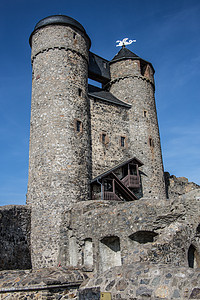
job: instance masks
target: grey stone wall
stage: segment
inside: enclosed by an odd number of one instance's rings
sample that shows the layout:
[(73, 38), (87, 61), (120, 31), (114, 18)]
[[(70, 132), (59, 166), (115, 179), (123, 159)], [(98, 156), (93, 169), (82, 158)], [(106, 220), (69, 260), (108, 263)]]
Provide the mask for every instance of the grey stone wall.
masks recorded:
[[(112, 104), (106, 103), (100, 100), (95, 100), (91, 98), (90, 100), (91, 114), (92, 155), (92, 176), (93, 178), (110, 169), (122, 161), (128, 160), (130, 157), (130, 150), (129, 127), (129, 120), (128, 109), (123, 107)], [(125, 137), (125, 145), (123, 148), (120, 143), (121, 141), (121, 137)], [(102, 140), (102, 134), (106, 135), (104, 143)]]
[[(113, 201), (89, 201), (77, 204), (73, 209), (65, 214), (61, 234), (61, 245), (60, 260), (62, 265), (73, 265), (85, 267), (85, 263), (84, 252), (86, 240), (90, 240), (92, 244), (92, 263), (89, 267), (90, 270), (102, 272), (102, 262), (106, 265), (106, 260), (110, 254), (115, 266), (120, 256), (122, 265), (128, 265), (134, 262), (149, 261), (156, 263), (169, 263), (175, 266), (188, 266), (188, 252), (191, 245), (193, 245), (199, 255), (200, 251), (199, 228), (199, 223), (200, 213), (199, 208), (200, 192), (197, 190), (190, 193), (181, 198), (168, 203), (167, 206), (165, 200), (162, 201), (142, 199), (131, 202), (121, 203)], [(115, 246), (118, 239), (118, 250), (109, 252), (108, 254), (101, 252), (102, 243), (107, 245), (112, 250)], [(76, 260), (70, 260), (71, 254), (70, 247), (71, 239), (73, 240), (74, 250), (73, 256), (76, 256)], [(105, 254), (105, 257), (101, 256)]]
[(143, 186), (143, 193), (144, 197), (155, 198), (166, 198), (165, 189), (163, 167), (159, 132), (154, 94), (154, 90), (153, 71), (149, 64), (148, 69), (149, 71), (142, 76), (140, 66), (140, 60), (135, 60), (128, 59), (120, 61), (114, 62), (110, 64), (111, 80), (109, 87), (111, 93), (119, 99), (132, 105), (132, 107), (129, 111), (129, 136), (130, 142), (128, 147), (130, 148), (131, 155), (136, 157), (145, 164), (142, 168), (143, 174), (142, 178)]
[(0, 270), (21, 269), (31, 269), (30, 239), (30, 231), (31, 213), (30, 209), (26, 206), (17, 206), (12, 205), (8, 206), (4, 206), (0, 207), (0, 266)]
[(56, 268), (50, 268), (34, 270), (8, 271), (1, 271), (0, 274), (1, 281), (0, 282), (0, 300), (7, 299), (14, 299), (18, 300), (25, 299), (49, 299), (77, 299), (77, 291), (79, 287), (84, 280), (88, 278), (86, 274), (77, 269), (64, 269), (60, 267)]
[(176, 177), (175, 175), (171, 175), (167, 172), (164, 173), (165, 177), (166, 193), (168, 198), (170, 198), (170, 199), (179, 197), (179, 196), (189, 192), (193, 190), (198, 189), (200, 188), (200, 186), (193, 182), (189, 182), (187, 178), (183, 177)]
[(32, 37), (32, 58), (33, 72), (32, 95), (29, 158), (29, 174), (27, 204), (32, 205), (32, 220), (31, 243), (33, 268), (56, 265), (59, 245), (59, 230), (61, 219), (61, 212), (76, 202), (88, 199), (89, 191), (90, 167), (90, 139), (89, 116), (89, 104), (87, 96), (88, 45), (86, 35), (68, 26), (56, 25), (50, 25), (36, 30)]
[[(99, 276), (97, 275), (83, 285), (79, 291), (79, 295), (85, 294), (85, 298), (81, 298), (81, 296), (77, 299), (85, 299), (89, 300), (96, 299), (100, 299), (100, 293), (103, 297), (107, 292), (110, 296), (110, 299), (115, 300), (119, 299), (123, 300), (156, 299), (163, 299), (167, 300), (174, 299), (200, 299), (200, 285), (199, 278), (200, 274), (199, 269), (193, 270), (188, 268), (180, 267), (175, 268), (169, 265), (154, 265), (147, 263), (138, 263), (132, 265), (120, 267), (116, 267), (104, 273)], [(97, 290), (99, 291), (99, 297), (94, 298), (90, 297), (93, 291)]]

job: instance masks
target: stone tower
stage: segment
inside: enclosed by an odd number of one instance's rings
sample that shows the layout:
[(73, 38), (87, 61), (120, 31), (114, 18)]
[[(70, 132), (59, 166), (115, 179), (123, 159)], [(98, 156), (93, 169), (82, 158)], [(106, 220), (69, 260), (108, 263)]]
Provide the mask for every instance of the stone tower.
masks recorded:
[(27, 202), (32, 208), (32, 225), (31, 240), (33, 268), (53, 266), (58, 264), (59, 235), (61, 220), (61, 213), (76, 202), (88, 199), (90, 174), (90, 147), (89, 108), (87, 92), (88, 70), (88, 63), (90, 40), (81, 24), (69, 17), (60, 15), (45, 18), (36, 25), (30, 37), (30, 44), (32, 48), (32, 94), (29, 159), (29, 174)]
[(129, 151), (131, 151), (131, 156), (135, 156), (143, 162), (144, 164), (141, 175), (142, 179), (142, 185), (143, 197), (158, 198), (165, 199), (166, 197), (164, 181), (164, 177), (162, 157), (159, 132), (154, 94), (155, 89), (154, 80), (154, 70), (152, 64), (142, 59), (123, 46), (121, 50), (117, 54), (110, 62), (110, 68), (111, 80), (109, 84), (109, 91), (117, 98), (131, 105), (131, 109), (129, 111)]

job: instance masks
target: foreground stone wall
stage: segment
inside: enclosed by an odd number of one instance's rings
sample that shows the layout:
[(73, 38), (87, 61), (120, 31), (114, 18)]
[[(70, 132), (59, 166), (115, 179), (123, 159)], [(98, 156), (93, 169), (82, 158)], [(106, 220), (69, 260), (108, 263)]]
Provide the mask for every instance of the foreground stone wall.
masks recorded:
[(0, 207), (0, 270), (13, 269), (27, 269), (31, 268), (30, 242), (31, 211), (29, 207), (20, 205), (9, 205)]
[[(146, 263), (136, 263), (138, 264), (120, 267), (116, 267), (98, 276), (96, 276), (88, 282), (83, 284), (79, 292), (79, 299), (81, 300), (85, 299), (90, 300), (94, 299), (99, 300), (101, 295), (106, 293), (111, 297), (106, 299), (134, 300), (145, 299), (163, 299), (167, 300), (174, 299), (200, 299), (200, 280), (199, 282), (200, 273), (199, 269), (195, 271), (189, 268), (179, 267), (175, 268), (168, 265), (154, 265)], [(91, 295), (92, 291), (95, 296), (91, 297), (86, 295)]]
[(81, 283), (86, 279), (87, 279), (87, 275), (77, 269), (64, 269), (60, 268), (39, 269), (34, 271), (25, 270), (21, 271), (1, 271), (0, 274), (1, 281), (0, 282), (0, 299), (12, 300), (31, 299), (37, 299), (41, 300), (46, 299), (50, 300), (55, 299), (77, 299), (77, 291)]
[(198, 258), (200, 251), (199, 225), (200, 221), (200, 190), (195, 190), (180, 198), (170, 202), (145, 199), (144, 198), (131, 202), (99, 201), (89, 201), (77, 204), (72, 210), (67, 212), (64, 216), (63, 224), (61, 232), (61, 240), (60, 261), (62, 265), (68, 265), (81, 266), (88, 269), (99, 272), (116, 265), (128, 265), (134, 262), (149, 261), (157, 263), (170, 263), (176, 266), (189, 266), (188, 253), (191, 246), (195, 249)]

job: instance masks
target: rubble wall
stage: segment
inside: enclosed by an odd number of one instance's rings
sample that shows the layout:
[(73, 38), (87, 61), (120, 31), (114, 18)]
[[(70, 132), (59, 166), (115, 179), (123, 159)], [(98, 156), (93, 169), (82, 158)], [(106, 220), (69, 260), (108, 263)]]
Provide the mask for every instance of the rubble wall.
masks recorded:
[(30, 231), (31, 213), (30, 209), (26, 206), (17, 205), (1, 206), (0, 209), (0, 266), (0, 270), (21, 269), (27, 269), (31, 268), (30, 243)]

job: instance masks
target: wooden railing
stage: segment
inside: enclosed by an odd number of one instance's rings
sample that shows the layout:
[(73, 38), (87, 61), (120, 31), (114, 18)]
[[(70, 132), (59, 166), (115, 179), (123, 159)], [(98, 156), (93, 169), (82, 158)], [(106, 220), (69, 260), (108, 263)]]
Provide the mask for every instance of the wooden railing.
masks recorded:
[(104, 192), (104, 200), (115, 200), (120, 201), (120, 198), (113, 192)]
[(126, 187), (131, 188), (139, 188), (140, 186), (140, 177), (136, 175), (128, 175), (123, 178), (121, 180)]

